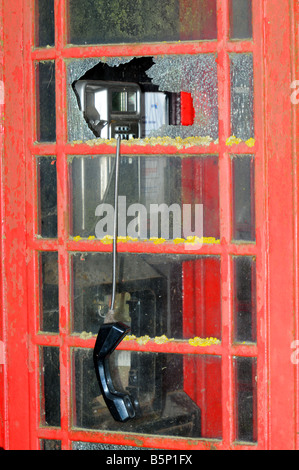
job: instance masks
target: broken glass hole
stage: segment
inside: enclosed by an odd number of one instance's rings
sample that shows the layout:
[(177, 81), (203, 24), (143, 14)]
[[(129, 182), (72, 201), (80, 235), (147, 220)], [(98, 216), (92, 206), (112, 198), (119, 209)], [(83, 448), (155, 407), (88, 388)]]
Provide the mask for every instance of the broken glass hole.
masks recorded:
[(205, 54), (190, 56), (170, 56), (115, 59), (86, 59), (73, 61), (69, 64), (68, 77), (71, 93), (69, 93), (69, 140), (84, 141), (96, 138), (107, 139), (116, 138), (120, 135), (123, 140), (140, 139), (147, 137), (168, 137), (172, 138), (203, 137), (210, 136), (214, 141), (218, 136), (218, 99), (217, 68), (214, 55)]

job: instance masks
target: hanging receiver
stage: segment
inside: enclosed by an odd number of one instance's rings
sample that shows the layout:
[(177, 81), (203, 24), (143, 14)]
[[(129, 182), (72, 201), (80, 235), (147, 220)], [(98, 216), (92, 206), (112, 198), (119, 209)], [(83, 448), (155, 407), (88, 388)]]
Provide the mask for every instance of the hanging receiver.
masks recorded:
[(113, 245), (112, 282), (112, 292), (111, 305), (104, 322), (99, 331), (93, 353), (94, 365), (101, 392), (108, 408), (113, 418), (117, 421), (124, 422), (135, 417), (135, 411), (131, 399), (129, 395), (115, 390), (110, 372), (109, 363), (109, 357), (115, 349), (131, 329), (123, 323), (114, 321), (114, 313), (116, 286), (116, 272), (117, 250), (117, 230), (118, 208), (118, 183), (120, 150), (120, 136), (118, 136), (115, 169), (115, 208), (114, 212)]

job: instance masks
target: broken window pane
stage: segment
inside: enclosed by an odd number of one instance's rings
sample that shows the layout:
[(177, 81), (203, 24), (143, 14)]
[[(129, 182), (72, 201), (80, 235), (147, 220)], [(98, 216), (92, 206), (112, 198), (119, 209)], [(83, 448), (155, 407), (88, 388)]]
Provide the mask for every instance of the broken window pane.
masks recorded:
[(218, 101), (217, 68), (215, 56), (206, 54), (208, 55), (182, 56), (171, 56), (157, 57), (153, 66), (147, 71), (147, 75), (152, 79), (152, 83), (158, 86), (159, 90), (164, 92), (179, 93), (181, 92), (190, 93), (193, 101), (194, 115), (194, 123), (190, 126), (167, 126), (154, 132), (153, 135), (177, 137), (194, 136), (210, 136), (215, 140), (218, 136)]
[(114, 138), (120, 134), (123, 139), (151, 137), (160, 137), (183, 138), (201, 136), (216, 140), (218, 136), (218, 97), (217, 66), (214, 55), (210, 54), (201, 55), (130, 58), (119, 59), (115, 58), (102, 60), (96, 59), (87, 59), (71, 61), (68, 67), (68, 118), (69, 140), (82, 141), (98, 138), (107, 139)]
[(244, 141), (254, 137), (254, 100), (253, 69), (253, 58), (252, 54), (231, 54), (231, 110), (232, 134), (236, 137)]
[(69, 0), (69, 43), (74, 44), (99, 44), (172, 41), (185, 40), (208, 40), (217, 38), (217, 27), (216, 0), (169, 0), (165, 3), (158, 0), (109, 0)]

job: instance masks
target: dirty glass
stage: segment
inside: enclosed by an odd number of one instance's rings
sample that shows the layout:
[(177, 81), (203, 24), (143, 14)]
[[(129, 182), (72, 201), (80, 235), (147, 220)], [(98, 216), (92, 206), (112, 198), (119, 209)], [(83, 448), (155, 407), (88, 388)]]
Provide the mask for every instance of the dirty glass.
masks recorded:
[(55, 333), (59, 333), (59, 311), (58, 288), (58, 252), (42, 252), (39, 257), (41, 278), (40, 299), (40, 330), (46, 332)]
[(55, 99), (55, 61), (44, 61), (36, 63), (36, 92), (37, 114), (37, 140), (41, 142), (54, 142), (56, 138), (56, 122)]
[(40, 348), (40, 355), (41, 359), (40, 363), (41, 403), (41, 423), (44, 425), (60, 427), (60, 376), (59, 353), (59, 348), (45, 346)]
[(55, 450), (53, 451), (61, 450), (61, 441), (55, 440), (44, 439), (40, 441), (41, 449), (42, 450), (48, 450), (46, 451)]
[(230, 0), (230, 39), (252, 39), (252, 0)]
[(217, 25), (216, 0), (170, 0), (163, 2), (156, 0), (109, 0), (69, 0), (69, 44), (101, 44), (173, 41), (184, 40), (212, 40), (217, 38)]
[(35, 45), (38, 47), (45, 47), (54, 46), (55, 42), (55, 36), (54, 13), (54, 0), (35, 0)]
[(234, 357), (235, 381), (236, 411), (236, 438), (238, 441), (257, 442), (258, 437), (257, 434), (257, 362), (256, 358), (240, 357)]
[(232, 159), (233, 185), (233, 239), (245, 241), (255, 241), (255, 200), (254, 165), (255, 163), (253, 155), (243, 155), (241, 156), (237, 156)]
[(253, 58), (252, 54), (231, 54), (231, 112), (232, 134), (236, 137), (244, 141), (254, 137), (254, 97), (253, 74)]
[(143, 353), (127, 351), (116, 351), (110, 357), (110, 368), (112, 379), (117, 390), (124, 390), (131, 395), (136, 407), (136, 414), (135, 418), (125, 423), (117, 423), (111, 416), (103, 400), (95, 374), (92, 357), (92, 350), (86, 349), (73, 349), (73, 387), (75, 391), (73, 399), (73, 426), (81, 428), (149, 434), (196, 438), (222, 438), (222, 425), (221, 358), (213, 356), (149, 353)]
[[(150, 254), (117, 253), (116, 319), (130, 325), (132, 334), (138, 339), (143, 337), (154, 338), (164, 337), (167, 341), (173, 338), (187, 338), (196, 343), (199, 340), (194, 338), (210, 339), (217, 344), (221, 336), (220, 266), (220, 257), (203, 257), (192, 255)], [(111, 299), (112, 285), (112, 253), (77, 253), (72, 255), (72, 266), (73, 312), (72, 331), (83, 336), (97, 334), (107, 314)]]
[(37, 157), (37, 175), (39, 200), (38, 211), (38, 235), (40, 235), (44, 238), (57, 238), (57, 182), (56, 161), (56, 157)]
[(235, 257), (234, 260), (234, 340), (237, 342), (256, 342), (257, 339), (256, 316), (256, 263), (254, 257)]
[(137, 447), (122, 445), (107, 444), (101, 443), (96, 443), (88, 442), (76, 441), (78, 442), (73, 442), (72, 446), (72, 450), (79, 450), (94, 451), (98, 450), (111, 451), (115, 451), (130, 450), (134, 451), (139, 450), (151, 450), (151, 449), (143, 447)]
[[(89, 59), (73, 60), (68, 63), (68, 137), (70, 141), (85, 141), (97, 138), (108, 139), (115, 138), (118, 133), (117, 127), (128, 127), (123, 139), (153, 137), (165, 137), (186, 139), (192, 137), (206, 137), (209, 143), (218, 138), (218, 93), (217, 66), (214, 54), (147, 57), (136, 58), (132, 57), (105, 59)], [(137, 90), (132, 93), (132, 86)], [(123, 102), (118, 101), (123, 97)]]
[[(121, 157), (119, 170), (118, 227), (118, 235), (122, 237), (128, 236), (139, 239), (161, 238), (167, 240), (181, 241), (190, 237), (196, 237), (202, 241), (213, 238), (215, 243), (219, 238), (219, 194), (218, 157), (214, 156), (186, 157), (144, 156), (135, 156), (131, 157)], [(114, 191), (115, 171), (114, 173), (115, 158), (108, 156), (84, 156), (80, 157), (70, 157), (69, 168), (72, 192), (71, 197), (71, 222), (70, 232), (73, 237), (94, 237), (101, 239), (113, 235)]]

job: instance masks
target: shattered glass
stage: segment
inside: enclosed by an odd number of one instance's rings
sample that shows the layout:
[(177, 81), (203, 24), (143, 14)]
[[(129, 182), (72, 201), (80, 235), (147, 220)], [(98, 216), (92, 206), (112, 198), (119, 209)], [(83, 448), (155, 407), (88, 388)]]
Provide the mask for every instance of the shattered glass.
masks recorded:
[(68, 141), (75, 141), (80, 140), (84, 141), (94, 139), (95, 136), (88, 126), (78, 105), (78, 101), (72, 86), (74, 82), (78, 80), (89, 70), (96, 66), (100, 62), (106, 63), (111, 67), (116, 67), (121, 64), (126, 63), (132, 60), (132, 58), (121, 58), (114, 57), (110, 58), (95, 58), (77, 59), (69, 61), (67, 68), (67, 90), (68, 112)]
[(215, 57), (209, 54), (204, 54), (200, 55), (168, 56), (154, 57), (155, 64), (147, 71), (147, 75), (152, 79), (152, 83), (158, 86), (160, 91), (166, 91), (174, 93), (186, 92), (191, 94), (195, 113), (194, 124), (190, 126), (165, 126), (152, 134), (152, 136), (169, 136), (174, 138), (179, 136), (183, 138), (191, 136), (210, 136), (215, 140), (218, 136), (218, 97), (217, 68)]
[(254, 137), (254, 99), (253, 58), (252, 54), (231, 54), (231, 108), (232, 134), (236, 137), (244, 141)]
[[(118, 70), (105, 70), (104, 79), (113, 85), (117, 81), (127, 81), (136, 83), (142, 89), (142, 96), (151, 96), (156, 98), (163, 92), (171, 104), (163, 110), (169, 112), (169, 118), (166, 124), (157, 118), (162, 123), (157, 129), (144, 124), (147, 120), (146, 111), (141, 114), (140, 125), (145, 127), (138, 137), (162, 137), (167, 136), (174, 139), (178, 137), (183, 138), (201, 136), (216, 140), (218, 136), (218, 97), (217, 66), (214, 54), (202, 54), (200, 55), (170, 56), (161, 56), (150, 58), (141, 58), (137, 59), (133, 57), (121, 58), (104, 58), (77, 59), (69, 62), (68, 67), (68, 131), (69, 141), (86, 141), (95, 139), (96, 135), (92, 131), (84, 118), (84, 113), (80, 111), (78, 98), (74, 90), (74, 84), (79, 80), (83, 80), (92, 75), (92, 81), (103, 81), (103, 68), (99, 68), (99, 72), (91, 74), (91, 70), (97, 70), (97, 65), (104, 64)], [(191, 107), (194, 113), (190, 125), (182, 125), (181, 119), (182, 101), (181, 94), (190, 94)], [(119, 67), (128, 63), (129, 67)], [(141, 69), (143, 64), (146, 69)]]

